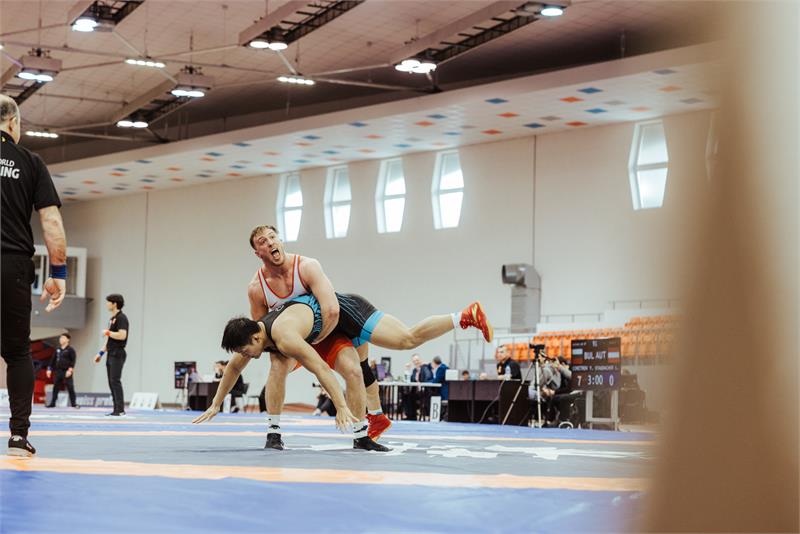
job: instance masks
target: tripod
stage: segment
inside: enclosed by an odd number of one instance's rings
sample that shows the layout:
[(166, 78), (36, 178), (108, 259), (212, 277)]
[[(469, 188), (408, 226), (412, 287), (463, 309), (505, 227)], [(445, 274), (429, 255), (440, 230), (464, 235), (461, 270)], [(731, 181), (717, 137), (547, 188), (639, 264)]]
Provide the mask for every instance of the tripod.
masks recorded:
[(532, 369), (537, 369), (534, 375), (534, 386), (536, 393), (537, 412), (536, 427), (540, 429), (542, 425), (541, 402), (541, 393), (539, 387), (539, 382), (540, 374), (538, 370), (538, 360), (541, 355), (547, 356), (544, 350), (544, 345), (537, 345), (529, 344), (529, 355), (531, 350), (535, 351), (532, 365), (530, 365), (517, 390), (502, 421), (501, 425), (505, 425), (516, 403), (520, 393), (528, 379)]

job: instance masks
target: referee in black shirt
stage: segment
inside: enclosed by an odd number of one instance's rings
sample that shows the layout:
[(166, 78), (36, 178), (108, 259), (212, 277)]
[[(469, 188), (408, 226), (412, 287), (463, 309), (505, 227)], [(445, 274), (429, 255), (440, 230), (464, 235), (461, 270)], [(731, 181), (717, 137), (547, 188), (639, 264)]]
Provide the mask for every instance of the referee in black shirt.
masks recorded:
[(35, 274), (32, 258), (35, 252), (30, 221), (33, 208), (38, 211), (50, 261), (49, 277), (43, 286), (42, 301), (49, 295), (50, 299), (46, 311), (52, 311), (60, 305), (65, 295), (66, 263), (66, 240), (60, 213), (60, 201), (49, 173), (41, 158), (18, 144), (20, 137), (20, 113), (15, 100), (0, 94), (0, 163), (1, 203), (0, 214), (2, 275), (0, 334), (0, 352), (7, 365), (7, 382), (11, 414), (9, 423), (11, 434), (8, 444), (8, 454), (18, 456), (32, 456), (36, 451), (27, 439), (34, 385), (34, 376), (30, 345), (31, 287)]
[(106, 364), (108, 380), (113, 400), (113, 411), (105, 415), (114, 416), (120, 416), (125, 415), (124, 406), (124, 396), (121, 379), (122, 371), (126, 358), (125, 347), (127, 343), (129, 324), (127, 316), (121, 311), (124, 306), (124, 297), (119, 294), (111, 294), (106, 297), (108, 310), (111, 314), (108, 327), (102, 334), (107, 337), (106, 345), (100, 350), (95, 358), (97, 364), (107, 351), (107, 357)]
[(74, 349), (70, 344), (71, 337), (68, 333), (64, 333), (59, 338), (59, 348), (55, 350), (53, 357), (47, 370), (47, 377), (50, 378), (52, 373), (55, 372), (52, 397), (50, 403), (46, 406), (50, 408), (55, 407), (59, 392), (62, 385), (66, 385), (70, 401), (70, 405), (74, 408), (78, 408), (74, 386), (73, 375), (76, 362), (76, 353)]

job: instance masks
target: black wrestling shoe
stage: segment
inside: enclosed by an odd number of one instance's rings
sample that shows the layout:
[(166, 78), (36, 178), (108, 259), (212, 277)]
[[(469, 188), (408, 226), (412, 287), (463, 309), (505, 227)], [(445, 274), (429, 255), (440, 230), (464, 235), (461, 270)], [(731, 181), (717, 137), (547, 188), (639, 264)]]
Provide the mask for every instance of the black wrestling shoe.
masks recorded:
[(105, 415), (108, 416), (114, 416), (116, 417), (121, 416), (125, 416), (126, 414), (126, 412), (122, 411), (124, 412), (112, 412)]
[(264, 448), (267, 449), (284, 450), (284, 444), (281, 438), (281, 434), (275, 433), (268, 433), (266, 443)]
[(384, 452), (388, 452), (393, 450), (376, 442), (367, 436), (353, 440), (353, 449), (357, 449), (371, 451)]
[(28, 441), (24, 436), (12, 435), (8, 442), (8, 449), (7, 454), (11, 456), (28, 457), (35, 456), (36, 450)]

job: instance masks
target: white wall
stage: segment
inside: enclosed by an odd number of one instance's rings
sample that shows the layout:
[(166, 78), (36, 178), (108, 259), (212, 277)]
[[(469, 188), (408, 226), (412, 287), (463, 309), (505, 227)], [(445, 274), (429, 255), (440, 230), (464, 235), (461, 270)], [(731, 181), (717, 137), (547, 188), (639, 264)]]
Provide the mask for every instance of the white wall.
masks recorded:
[[(87, 295), (93, 298), (88, 327), (73, 338), (81, 360), (75, 373), (78, 390), (105, 390), (105, 368), (88, 363), (97, 348), (105, 318), (104, 296), (112, 291), (125, 294), (132, 335), (123, 380), (127, 398), (135, 391), (158, 391), (164, 401), (173, 401), (172, 361), (198, 360), (201, 373), (211, 371), (212, 362), (225, 356), (218, 346), (226, 319), (248, 311), (245, 287), (259, 265), (247, 242), (251, 228), (259, 224), (274, 223), (278, 177), (264, 177), (69, 205), (63, 211), (69, 244), (89, 248)], [(316, 169), (301, 173), (305, 206), (299, 242), (287, 245), (287, 250), (319, 258), (338, 291), (361, 293), (378, 307), (411, 324), (429, 315), (458, 311), (475, 298), (482, 301), (498, 325), (509, 323), (508, 289), (500, 283), (500, 264), (532, 261), (533, 139), (524, 139), (467, 147), (460, 151), (466, 189), (460, 228), (433, 231), (430, 191), (435, 157), (431, 152), (404, 157), (408, 196), (402, 233), (381, 236), (377, 233), (374, 200), (379, 161), (361, 162), (350, 166), (353, 206), (348, 238), (326, 240), (322, 210), (325, 169)], [(312, 401), (311, 375), (304, 370), (291, 375), (287, 391), (287, 402)], [(251, 363), (244, 376), (256, 393), (266, 380), (266, 362)], [(419, 349), (426, 358), (448, 355), (449, 338), (445, 337)], [(392, 353), (396, 370), (410, 358), (410, 353)], [(390, 355), (390, 351), (375, 349), (373, 356)]]
[[(350, 164), (353, 205), (349, 234), (345, 239), (326, 240), (322, 210), (325, 169), (313, 169), (301, 173), (304, 209), (299, 241), (286, 245), (289, 251), (318, 258), (339, 292), (359, 292), (380, 308), (410, 324), (427, 315), (457, 311), (474, 299), (481, 299), (496, 326), (509, 325), (511, 292), (499, 281), (502, 263), (533, 262), (542, 277), (544, 314), (602, 312), (613, 299), (675, 297), (682, 273), (669, 270), (671, 254), (682, 254), (682, 241), (693, 229), (678, 216), (677, 203), (691, 201), (692, 193), (705, 187), (704, 155), (708, 113), (696, 113), (665, 118), (671, 163), (664, 208), (633, 212), (626, 168), (634, 124), (622, 124), (464, 147), (460, 151), (466, 191), (459, 228), (434, 231), (430, 193), (435, 154), (421, 153), (403, 157), (408, 191), (403, 229), (399, 234), (377, 234), (374, 197), (379, 161)], [(245, 288), (259, 264), (248, 244), (249, 231), (258, 224), (274, 224), (278, 177), (264, 177), (80, 203), (63, 208), (69, 244), (89, 249), (87, 296), (92, 297), (88, 327), (73, 338), (80, 357), (76, 375), (78, 390), (106, 391), (105, 369), (90, 362), (106, 320), (104, 296), (112, 291), (125, 294), (132, 333), (123, 381), (128, 399), (134, 391), (157, 391), (167, 403), (174, 399), (172, 367), (175, 360), (198, 360), (201, 373), (211, 372), (212, 362), (226, 355), (218, 348), (224, 323), (232, 316), (249, 313)], [(302, 369), (290, 375), (286, 402), (312, 402), (311, 375)], [(244, 373), (255, 394), (265, 382), (268, 362), (253, 362)], [(449, 336), (423, 346), (419, 351), (426, 358), (449, 355)], [(400, 370), (411, 354), (373, 348), (372, 356), (392, 355), (394, 370)]]
[(628, 171), (628, 160), (633, 136), (634, 122), (540, 136), (537, 145), (535, 224), (535, 265), (542, 278), (542, 314), (600, 313), (607, 309), (611, 300), (676, 298), (685, 283), (683, 272), (674, 268), (685, 263), (681, 260), (687, 240), (696, 229), (682, 215), (690, 210), (681, 209), (681, 204), (695, 201), (695, 196), (704, 192), (708, 184), (705, 172), (705, 153), (709, 114), (703, 112), (670, 116), (664, 119), (670, 162), (663, 208), (633, 211)]

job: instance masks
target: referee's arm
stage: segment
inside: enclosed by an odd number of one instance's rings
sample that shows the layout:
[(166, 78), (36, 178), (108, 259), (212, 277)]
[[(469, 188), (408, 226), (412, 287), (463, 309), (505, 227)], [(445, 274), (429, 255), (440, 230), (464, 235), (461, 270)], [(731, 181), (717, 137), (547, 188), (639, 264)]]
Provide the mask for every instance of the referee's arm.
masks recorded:
[[(63, 222), (58, 206), (54, 205), (38, 209), (43, 234), (51, 265), (66, 265), (66, 240)], [(65, 296), (65, 280), (50, 278), (45, 282), (41, 300), (45, 299), (48, 293), (50, 297), (50, 301), (45, 310), (49, 312), (60, 306)]]

